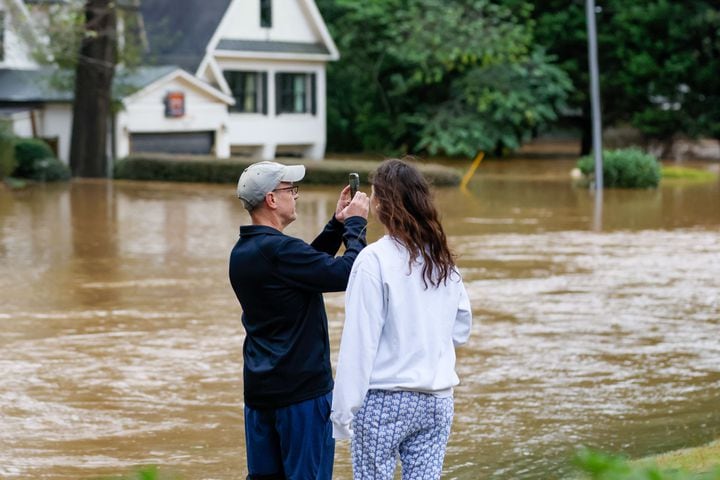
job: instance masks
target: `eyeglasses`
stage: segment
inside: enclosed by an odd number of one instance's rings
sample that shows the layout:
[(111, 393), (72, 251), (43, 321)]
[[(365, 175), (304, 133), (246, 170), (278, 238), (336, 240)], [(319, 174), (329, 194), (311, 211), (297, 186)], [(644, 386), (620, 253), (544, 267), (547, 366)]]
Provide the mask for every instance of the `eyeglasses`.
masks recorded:
[(293, 186), (281, 188), (274, 189), (273, 192), (278, 191), (290, 191), (292, 195), (297, 195), (299, 190), (299, 185), (293, 185)]

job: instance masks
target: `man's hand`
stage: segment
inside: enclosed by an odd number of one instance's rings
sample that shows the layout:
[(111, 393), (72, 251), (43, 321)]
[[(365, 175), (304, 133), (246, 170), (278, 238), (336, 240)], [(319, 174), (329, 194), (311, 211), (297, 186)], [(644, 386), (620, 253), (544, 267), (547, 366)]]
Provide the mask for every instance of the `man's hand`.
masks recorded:
[(342, 208), (340, 208), (345, 194), (349, 200), (350, 191), (350, 187), (348, 186), (343, 189), (339, 202), (338, 200), (338, 210), (336, 210), (335, 218), (339, 221), (344, 223), (345, 219), (354, 216), (358, 216), (367, 219), (369, 210), (369, 205), (370, 201), (368, 196), (364, 193), (360, 191), (356, 193), (354, 198), (350, 201)]
[(351, 201), (350, 187), (348, 184), (341, 192), (337, 204), (335, 213), (335, 217), (339, 222), (344, 222), (344, 217), (341, 218), (341, 212), (349, 205)]

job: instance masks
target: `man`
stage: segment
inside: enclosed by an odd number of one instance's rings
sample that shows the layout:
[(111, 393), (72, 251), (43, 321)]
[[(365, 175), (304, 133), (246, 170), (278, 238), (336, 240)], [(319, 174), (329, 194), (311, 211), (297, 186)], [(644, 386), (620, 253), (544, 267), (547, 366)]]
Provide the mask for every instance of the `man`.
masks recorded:
[[(311, 244), (283, 234), (283, 229), (296, 219), (297, 184), (305, 176), (305, 166), (286, 166), (273, 162), (259, 162), (248, 167), (239, 178), (237, 193), (251, 217), (252, 225), (240, 226), (240, 237), (230, 256), (230, 281), (243, 310), (242, 320), (246, 333), (243, 352), (244, 364), (245, 433), (249, 480), (297, 479), (331, 479), (334, 451), (331, 423), (329, 419), (333, 386), (327, 320), (322, 293), (345, 290), (353, 262), (366, 243), (365, 234), (369, 204), (368, 196), (360, 191), (351, 200), (349, 185), (342, 190), (334, 216)], [(339, 257), (334, 257), (343, 242), (346, 251)]]

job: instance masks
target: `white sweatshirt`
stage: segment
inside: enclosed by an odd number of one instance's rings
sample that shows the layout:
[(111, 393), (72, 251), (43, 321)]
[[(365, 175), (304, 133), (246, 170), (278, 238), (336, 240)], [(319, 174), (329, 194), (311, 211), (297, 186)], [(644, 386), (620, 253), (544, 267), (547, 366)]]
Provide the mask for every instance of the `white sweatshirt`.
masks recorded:
[(338, 359), (331, 417), (334, 439), (346, 439), (352, 437), (351, 424), (354, 415), (361, 406), (369, 389), (418, 391), (440, 396), (452, 396), (452, 388), (459, 383), (455, 368), (455, 346), (465, 343), (469, 336), (472, 318), (470, 303), (459, 272), (455, 271), (445, 283), (436, 288), (424, 285), (422, 277), (422, 258), (409, 269), (407, 250), (392, 238), (386, 235), (360, 252), (352, 268), (346, 295), (345, 308), (346, 316)]

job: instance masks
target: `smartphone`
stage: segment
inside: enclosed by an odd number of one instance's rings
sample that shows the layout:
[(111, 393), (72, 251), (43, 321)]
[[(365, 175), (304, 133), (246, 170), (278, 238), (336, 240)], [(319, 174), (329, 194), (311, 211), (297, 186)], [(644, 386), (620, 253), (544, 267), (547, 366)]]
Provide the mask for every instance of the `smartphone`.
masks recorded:
[(351, 190), (351, 199), (354, 198), (354, 197), (357, 192), (359, 188), (360, 182), (358, 173), (350, 173), (349, 176), (349, 183)]

